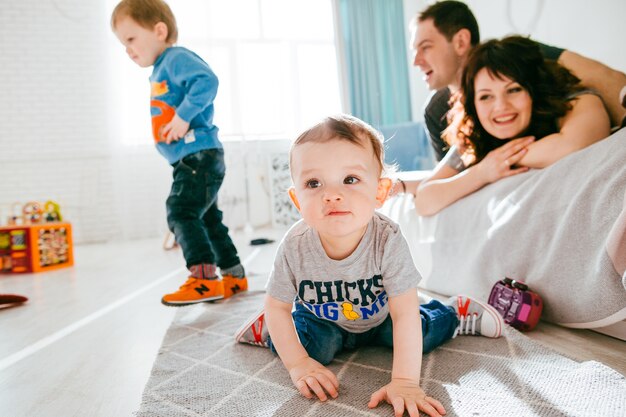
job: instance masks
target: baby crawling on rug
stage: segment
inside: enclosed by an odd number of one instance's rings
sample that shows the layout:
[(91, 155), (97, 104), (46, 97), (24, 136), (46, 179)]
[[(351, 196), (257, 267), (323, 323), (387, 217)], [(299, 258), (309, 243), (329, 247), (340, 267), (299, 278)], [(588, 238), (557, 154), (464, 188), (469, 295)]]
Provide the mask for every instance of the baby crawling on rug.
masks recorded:
[(391, 186), (391, 180), (385, 177), (384, 150), (381, 134), (364, 122), (347, 114), (326, 118), (300, 135), (290, 150), (290, 169), (294, 185), (288, 193), (303, 218), (288, 231), (280, 244), (268, 283), (264, 309), (248, 320), (236, 334), (236, 341), (268, 347), (280, 356), (294, 384), (303, 396), (324, 401), (338, 396), (339, 383), (335, 374), (326, 367), (340, 351), (366, 345), (380, 345), (394, 348), (391, 381), (372, 394), (368, 406), (373, 409), (383, 400), (392, 405), (398, 417), (405, 412), (417, 417), (420, 410), (433, 417), (447, 413), (441, 403), (424, 392), (420, 386), (421, 356), (459, 334), (473, 334), (496, 338), (501, 335), (504, 323), (497, 311), (487, 304), (465, 296), (452, 297), (445, 304), (435, 300), (420, 306), (416, 288), (421, 278), (413, 263), (408, 246), (396, 223), (375, 211), (383, 205)]

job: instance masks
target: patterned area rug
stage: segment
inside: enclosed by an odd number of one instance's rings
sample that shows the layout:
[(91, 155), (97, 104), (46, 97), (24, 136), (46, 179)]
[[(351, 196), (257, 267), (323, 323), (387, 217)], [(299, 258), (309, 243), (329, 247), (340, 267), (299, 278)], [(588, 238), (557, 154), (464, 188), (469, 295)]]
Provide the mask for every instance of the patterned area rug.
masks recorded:
[[(180, 309), (166, 335), (144, 392), (141, 406), (136, 415), (140, 417), (257, 416), (393, 416), (392, 407), (385, 404), (373, 410), (367, 409), (367, 403), (372, 392), (389, 381), (392, 361), (391, 350), (382, 348), (364, 348), (343, 354), (329, 366), (338, 376), (340, 383), (339, 398), (324, 403), (304, 398), (294, 388), (280, 360), (267, 349), (234, 343), (233, 335), (243, 321), (260, 307), (264, 295), (260, 292), (252, 292), (219, 303), (197, 305)], [(626, 416), (626, 378), (617, 372), (597, 362), (578, 363), (548, 349), (510, 328), (504, 337), (494, 340), (481, 337), (459, 336), (423, 358), (422, 385), (425, 391), (442, 402), (450, 416)]]

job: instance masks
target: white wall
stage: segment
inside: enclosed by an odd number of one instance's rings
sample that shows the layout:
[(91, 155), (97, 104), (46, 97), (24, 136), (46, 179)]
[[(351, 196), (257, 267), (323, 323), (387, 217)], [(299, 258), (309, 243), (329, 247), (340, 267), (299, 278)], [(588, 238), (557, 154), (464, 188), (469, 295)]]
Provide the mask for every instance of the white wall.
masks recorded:
[(3, 86), (0, 101), (2, 120), (0, 139), (0, 221), (3, 225), (13, 202), (56, 200), (63, 205), (64, 213), (75, 221), (77, 240), (93, 239), (99, 240), (111, 237), (116, 232), (115, 219), (109, 207), (113, 194), (107, 128), (107, 108), (105, 100), (107, 69), (100, 54), (105, 49), (103, 32), (106, 28), (101, 21), (103, 14), (101, 2), (95, 0), (79, 1), (51, 1), (25, 0), (17, 2), (2, 0), (0, 7), (0, 77)]
[[(112, 71), (108, 67), (110, 41), (109, 17), (111, 11), (102, 0), (57, 0), (53, 1), (23, 0), (18, 2), (0, 0), (0, 78), (4, 87), (0, 97), (0, 108), (3, 122), (0, 137), (0, 225), (4, 225), (14, 203), (19, 202), (54, 200), (61, 204), (64, 217), (73, 224), (75, 241), (79, 243), (124, 238), (139, 238), (162, 235), (166, 230), (164, 203), (171, 183), (171, 169), (153, 147), (133, 148), (120, 146), (115, 137), (117, 124), (108, 97)], [(247, 161), (251, 199), (250, 222), (254, 227), (271, 222), (268, 190), (268, 156), (270, 152), (286, 151), (287, 142), (248, 143)], [(244, 166), (241, 144), (226, 144), (227, 174), (220, 198), (227, 225), (234, 228), (243, 227), (246, 221)]]
[[(542, 42), (574, 51), (603, 62), (616, 69), (626, 71), (626, 56), (624, 42), (626, 38), (626, 26), (623, 21), (626, 14), (626, 0), (599, 0), (592, 2), (585, 0), (509, 0), (505, 1), (485, 0), (472, 0), (467, 2), (476, 15), (480, 26), (482, 40), (514, 33), (528, 35)], [(538, 10), (538, 19), (532, 20)]]
[[(89, 242), (113, 239), (158, 236), (166, 231), (164, 202), (170, 186), (170, 169), (154, 149), (123, 148), (115, 145), (116, 123), (107, 100), (111, 70), (107, 66), (110, 37), (109, 10), (102, 0), (0, 1), (0, 76), (3, 86), (0, 102), (2, 125), (0, 136), (0, 225), (4, 223), (14, 202), (55, 200), (61, 204), (65, 217), (73, 223), (76, 242)], [(544, 2), (543, 11), (532, 34), (537, 39), (586, 54), (623, 70), (626, 66), (623, 41), (626, 37), (626, 28), (621, 21), (626, 14), (626, 2), (619, 0), (598, 0), (592, 5), (585, 0), (551, 0)], [(220, 198), (227, 225), (232, 228), (244, 227), (247, 216), (244, 173), (248, 172), (250, 196), (250, 222), (255, 227), (271, 222), (269, 199), (268, 160), (270, 153), (287, 151), (287, 141), (247, 143), (245, 164), (241, 144), (229, 143), (225, 145), (227, 157), (227, 175)], [(478, 17), (484, 37), (501, 36), (512, 31), (506, 19), (506, 0), (475, 0), (468, 2)], [(415, 120), (421, 119), (421, 107), (427, 93), (418, 71), (411, 69)], [(523, 4), (535, 5), (538, 0), (517, 0), (512, 2), (516, 24), (523, 29), (527, 27), (525, 16), (532, 15)], [(404, 0), (407, 19), (425, 6), (424, 0)], [(407, 60), (410, 57), (407, 31)]]
[[(626, 14), (626, 0), (599, 0), (592, 2), (585, 0), (466, 0), (478, 20), (482, 40), (518, 33), (530, 36), (538, 41), (574, 51), (605, 63), (618, 70), (626, 71), (626, 26), (623, 21)], [(412, 80), (413, 120), (423, 120), (423, 104), (429, 94), (418, 69), (411, 67)], [(406, 21), (433, 2), (422, 0), (404, 0)], [(412, 56), (409, 56), (409, 65), (412, 67)]]

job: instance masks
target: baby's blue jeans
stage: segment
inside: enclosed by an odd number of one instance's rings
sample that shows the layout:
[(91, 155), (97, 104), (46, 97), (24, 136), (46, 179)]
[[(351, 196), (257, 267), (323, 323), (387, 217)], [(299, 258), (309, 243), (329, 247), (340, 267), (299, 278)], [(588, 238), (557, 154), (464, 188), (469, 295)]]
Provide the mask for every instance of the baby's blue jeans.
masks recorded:
[[(380, 325), (363, 333), (352, 333), (345, 330), (330, 321), (319, 318), (302, 305), (296, 303), (296, 308), (292, 314), (297, 332), (301, 343), (311, 358), (325, 365), (331, 362), (337, 354), (344, 350), (351, 350), (361, 346), (370, 345), (393, 347), (393, 327), (390, 314)], [(451, 339), (459, 322), (455, 310), (451, 307), (447, 306), (436, 300), (433, 300), (427, 304), (421, 305), (420, 309), (423, 344), (423, 354), (427, 353)], [(269, 343), (271, 351), (276, 352), (270, 338)]]

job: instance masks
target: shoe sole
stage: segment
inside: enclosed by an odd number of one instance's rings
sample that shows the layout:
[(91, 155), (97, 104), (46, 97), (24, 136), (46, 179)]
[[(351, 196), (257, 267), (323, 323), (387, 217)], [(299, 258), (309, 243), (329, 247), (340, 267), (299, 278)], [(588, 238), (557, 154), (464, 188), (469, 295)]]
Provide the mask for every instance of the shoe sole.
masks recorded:
[(171, 301), (166, 301), (162, 299), (161, 302), (163, 305), (173, 307), (179, 307), (191, 305), (200, 303), (217, 301), (226, 298), (223, 296), (217, 296), (215, 297), (211, 297), (199, 300), (183, 301), (179, 302)]
[(239, 340), (243, 335), (252, 325), (252, 324), (256, 322), (259, 316), (263, 311), (264, 313), (264, 308), (260, 308), (259, 310), (255, 311), (254, 315), (243, 324), (240, 327), (236, 332), (235, 335), (235, 341), (239, 343), (248, 343), (246, 342), (240, 342)]

